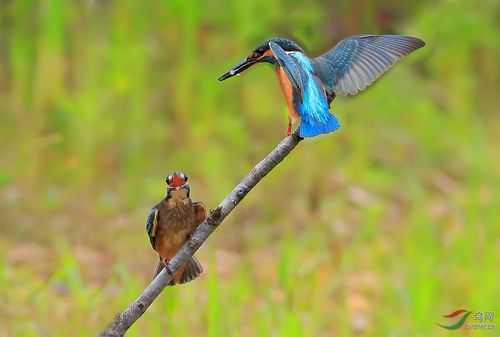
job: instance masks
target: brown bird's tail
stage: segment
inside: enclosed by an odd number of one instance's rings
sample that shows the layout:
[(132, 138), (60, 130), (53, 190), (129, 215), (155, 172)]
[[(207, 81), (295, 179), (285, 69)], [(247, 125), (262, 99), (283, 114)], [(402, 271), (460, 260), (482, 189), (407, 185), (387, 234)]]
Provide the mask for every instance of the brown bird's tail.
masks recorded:
[[(180, 268), (175, 275), (173, 279), (169, 284), (170, 285), (181, 284), (189, 282), (193, 280), (199, 276), (203, 272), (203, 268), (198, 260), (193, 256), (187, 261), (185, 265)], [(153, 279), (162, 271), (165, 266), (165, 264), (160, 260), (157, 267)]]

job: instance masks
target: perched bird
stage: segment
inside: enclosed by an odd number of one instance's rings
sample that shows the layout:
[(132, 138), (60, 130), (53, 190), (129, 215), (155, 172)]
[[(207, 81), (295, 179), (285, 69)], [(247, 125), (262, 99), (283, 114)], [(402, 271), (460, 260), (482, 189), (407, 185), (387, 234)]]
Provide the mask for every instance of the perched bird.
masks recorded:
[(300, 119), (299, 136), (304, 137), (311, 137), (335, 131), (339, 126), (338, 120), (329, 112), (330, 104), (337, 95), (354, 95), (368, 87), (402, 57), (425, 45), (424, 41), (414, 37), (395, 35), (360, 35), (350, 37), (341, 41), (333, 48), (320, 56), (313, 58), (306, 56), (302, 48), (294, 41), (283, 38), (273, 38), (266, 41), (255, 49), (248, 57), (221, 76), (218, 81), (222, 81), (239, 74), (255, 64), (265, 62), (275, 66), (278, 79), (288, 107), (288, 136), (292, 130), (292, 123)]
[[(188, 239), (191, 234), (206, 217), (206, 207), (200, 202), (193, 202), (190, 198), (190, 187), (188, 183), (188, 178), (183, 172), (175, 172), (166, 177), (167, 189), (166, 197), (155, 206), (151, 210), (146, 223), (146, 228), (152, 247), (158, 254), (160, 260), (154, 276), (158, 274)], [(176, 273), (171, 281), (170, 285), (189, 282), (199, 276), (203, 270), (201, 265), (195, 257), (191, 257), (186, 264), (181, 267)]]

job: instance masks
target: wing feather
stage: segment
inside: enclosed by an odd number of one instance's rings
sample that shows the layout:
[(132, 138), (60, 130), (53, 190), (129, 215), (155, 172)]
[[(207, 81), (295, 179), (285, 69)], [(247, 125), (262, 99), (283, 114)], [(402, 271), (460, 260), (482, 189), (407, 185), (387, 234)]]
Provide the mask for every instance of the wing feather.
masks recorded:
[(269, 43), (270, 49), (278, 63), (282, 67), (291, 83), (292, 84), (294, 97), (298, 99), (298, 103), (302, 103), (304, 98), (305, 74), (304, 76), (303, 71), (297, 62), (289, 55), (275, 42), (272, 41)]
[(196, 220), (197, 224), (201, 224), (205, 219), (207, 216), (207, 211), (205, 205), (201, 202), (194, 202), (193, 205), (195, 216), (195, 222)]
[(422, 40), (414, 37), (397, 35), (363, 35), (361, 36), (355, 36), (342, 40), (331, 50), (313, 60), (313, 65), (317, 74), (325, 85), (329, 93), (333, 93), (343, 95), (354, 95), (363, 90), (379, 78), (399, 60), (414, 51), (426, 45)]
[(156, 234), (158, 227), (158, 210), (155, 206), (154, 208), (152, 208), (147, 218), (146, 225), (146, 230), (151, 244), (154, 250), (155, 246), (155, 240)]

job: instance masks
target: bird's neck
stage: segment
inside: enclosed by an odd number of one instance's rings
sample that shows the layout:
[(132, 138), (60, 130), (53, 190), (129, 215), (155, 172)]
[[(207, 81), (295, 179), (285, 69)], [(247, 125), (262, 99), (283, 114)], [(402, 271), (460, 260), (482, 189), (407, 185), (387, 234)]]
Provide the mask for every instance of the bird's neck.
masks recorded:
[(169, 198), (165, 198), (164, 203), (167, 209), (177, 208), (190, 207), (192, 203), (190, 198), (181, 198), (171, 197)]

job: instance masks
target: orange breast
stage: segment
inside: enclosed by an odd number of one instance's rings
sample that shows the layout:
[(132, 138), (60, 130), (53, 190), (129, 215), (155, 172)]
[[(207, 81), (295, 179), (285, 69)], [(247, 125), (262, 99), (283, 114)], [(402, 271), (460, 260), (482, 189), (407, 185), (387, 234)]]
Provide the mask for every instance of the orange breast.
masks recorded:
[(282, 90), (288, 109), (289, 116), (291, 119), (295, 119), (299, 116), (294, 107), (293, 100), (293, 94), (292, 87), (291, 83), (283, 69), (279, 66), (277, 69), (277, 75), (281, 90)]

